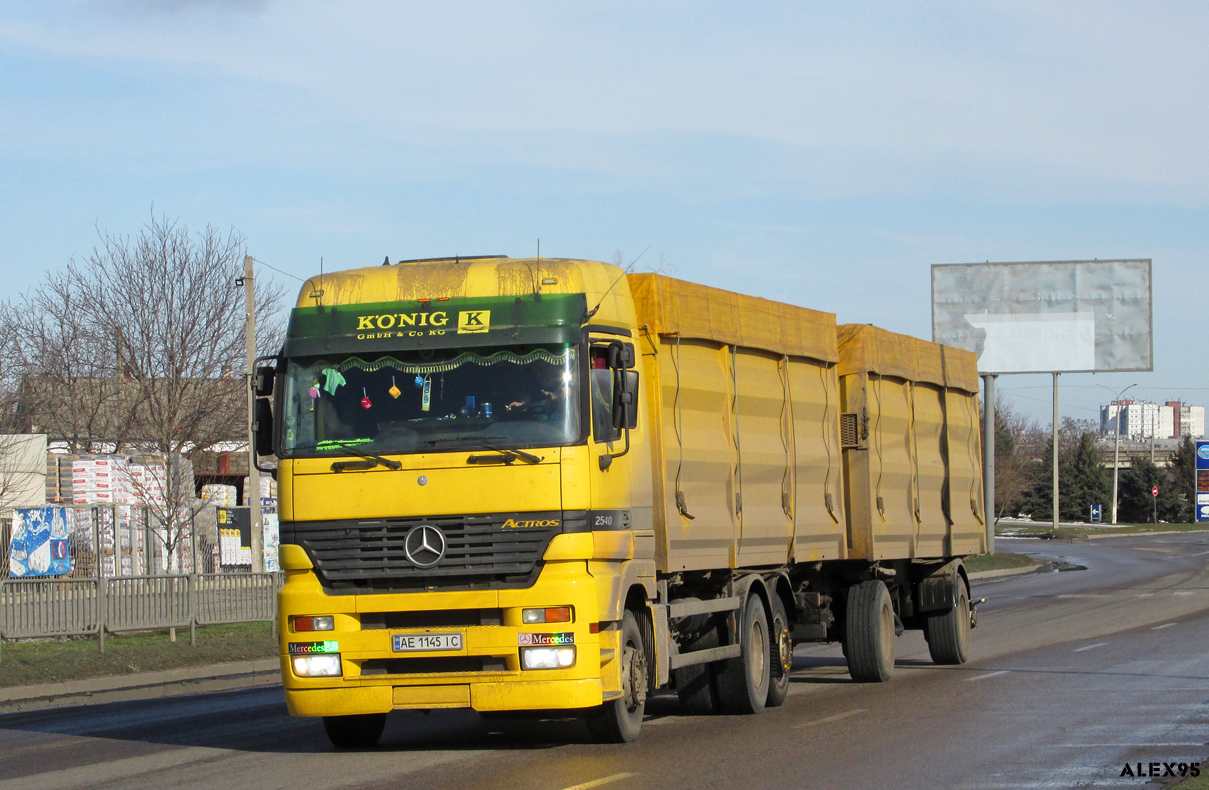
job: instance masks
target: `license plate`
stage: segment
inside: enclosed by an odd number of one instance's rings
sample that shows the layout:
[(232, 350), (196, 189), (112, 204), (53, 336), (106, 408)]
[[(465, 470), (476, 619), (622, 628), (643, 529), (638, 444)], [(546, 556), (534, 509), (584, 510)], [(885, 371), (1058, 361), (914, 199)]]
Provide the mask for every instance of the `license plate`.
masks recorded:
[(461, 650), (463, 646), (463, 635), (459, 633), (438, 633), (434, 634), (419, 634), (393, 635), (393, 652), (401, 652), (445, 651)]

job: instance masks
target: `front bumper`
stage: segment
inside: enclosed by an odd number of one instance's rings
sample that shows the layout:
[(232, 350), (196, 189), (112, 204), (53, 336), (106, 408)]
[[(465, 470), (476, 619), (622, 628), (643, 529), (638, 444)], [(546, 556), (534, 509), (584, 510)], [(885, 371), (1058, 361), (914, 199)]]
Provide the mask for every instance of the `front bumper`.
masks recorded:
[[(327, 595), (311, 571), (290, 571), (280, 592), (282, 673), (288, 708), (294, 716), (329, 716), (384, 712), (397, 709), (472, 708), (479, 711), (574, 709), (596, 706), (618, 694), (621, 679), (617, 666), (617, 631), (606, 624), (600, 633), (594, 633), (598, 618), (597, 583), (584, 560), (547, 561), (534, 585), (526, 589), (350, 595)], [(443, 612), (474, 609), (500, 612), (500, 625), (408, 628), (362, 627), (375, 621), (373, 616), (386, 612)], [(575, 665), (565, 669), (521, 670), (519, 649), (523, 634), (573, 634), (576, 651)], [(293, 674), (289, 644), (334, 640), (341, 658), (342, 677), (304, 678)], [(462, 649), (411, 654), (392, 651), (392, 636), (399, 634), (436, 634), (461, 632)], [(521, 624), (521, 609), (571, 605), (574, 614), (572, 623)], [(335, 631), (293, 633), (291, 615), (329, 615), (334, 615)], [(464, 671), (468, 662), (482, 667)]]

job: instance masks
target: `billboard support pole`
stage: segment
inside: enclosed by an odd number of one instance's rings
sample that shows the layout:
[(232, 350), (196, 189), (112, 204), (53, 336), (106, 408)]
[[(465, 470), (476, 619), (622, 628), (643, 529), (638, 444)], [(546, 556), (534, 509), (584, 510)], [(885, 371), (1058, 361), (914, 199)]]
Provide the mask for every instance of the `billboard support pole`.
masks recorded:
[(984, 423), (983, 434), (984, 512), (986, 532), (986, 550), (988, 554), (994, 553), (994, 545), (996, 514), (995, 495), (995, 416), (996, 411), (995, 390), (995, 381), (998, 374), (984, 374), (982, 378), (984, 383)]
[(1059, 375), (1056, 371), (1053, 375), (1053, 417), (1052, 430), (1053, 460), (1052, 481), (1053, 485), (1052, 506), (1052, 518), (1054, 530), (1058, 528), (1059, 524), (1059, 430), (1058, 383)]

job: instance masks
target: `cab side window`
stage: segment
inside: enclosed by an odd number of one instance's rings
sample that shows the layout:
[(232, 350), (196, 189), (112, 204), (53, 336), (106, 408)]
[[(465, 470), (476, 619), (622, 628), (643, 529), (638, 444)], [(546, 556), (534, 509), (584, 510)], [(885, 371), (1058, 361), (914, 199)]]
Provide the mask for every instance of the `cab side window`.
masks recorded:
[(613, 427), (612, 422), (613, 381), (614, 371), (608, 368), (604, 347), (594, 347), (591, 354), (590, 386), (593, 432), (596, 443), (603, 443), (615, 441), (621, 438), (621, 430)]

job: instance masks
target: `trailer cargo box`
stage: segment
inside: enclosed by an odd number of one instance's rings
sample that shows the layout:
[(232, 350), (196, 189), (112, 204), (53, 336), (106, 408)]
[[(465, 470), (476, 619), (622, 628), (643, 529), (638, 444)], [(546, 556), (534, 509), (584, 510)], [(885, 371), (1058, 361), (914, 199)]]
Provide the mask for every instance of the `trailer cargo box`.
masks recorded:
[(982, 492), (977, 369), (975, 354), (866, 325), (848, 324), (839, 327), (839, 384), (844, 418), (844, 496), (850, 557), (871, 560), (954, 556), (985, 551), (984, 509)]
[(662, 572), (784, 564), (789, 562), (840, 559), (846, 556), (838, 427), (840, 406), (836, 369), (838, 357), (834, 315), (651, 274), (629, 276), (639, 325), (645, 325), (650, 361), (646, 386), (652, 438), (657, 565)]

